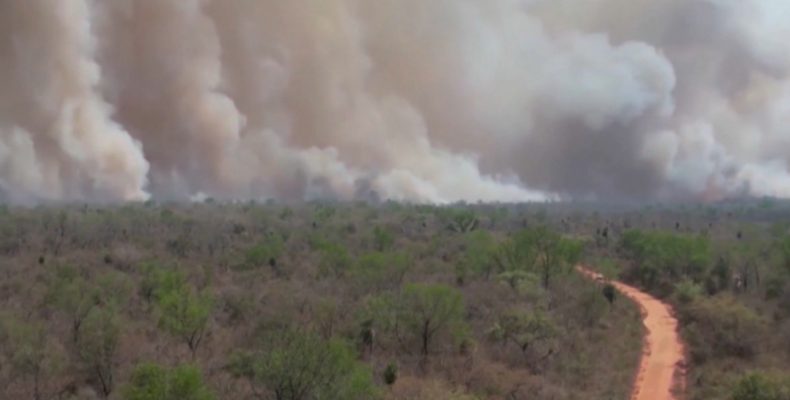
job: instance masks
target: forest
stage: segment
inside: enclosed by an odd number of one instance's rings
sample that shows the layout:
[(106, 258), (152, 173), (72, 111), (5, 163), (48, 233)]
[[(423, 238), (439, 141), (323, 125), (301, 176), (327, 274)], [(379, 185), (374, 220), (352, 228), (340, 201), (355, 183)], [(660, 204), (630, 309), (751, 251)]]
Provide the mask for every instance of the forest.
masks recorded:
[(0, 207), (0, 399), (232, 400), (419, 399), (431, 400), (534, 399), (628, 399), (642, 351), (644, 330), (638, 307), (607, 285), (581, 276), (574, 267), (582, 264), (653, 294), (673, 305), (689, 357), (677, 396), (684, 399), (783, 400), (790, 396), (790, 202), (762, 198), (717, 203), (637, 206), (582, 203), (465, 204), (438, 206), (385, 203), (222, 203), (210, 199), (189, 204), (141, 203), (114, 206)]

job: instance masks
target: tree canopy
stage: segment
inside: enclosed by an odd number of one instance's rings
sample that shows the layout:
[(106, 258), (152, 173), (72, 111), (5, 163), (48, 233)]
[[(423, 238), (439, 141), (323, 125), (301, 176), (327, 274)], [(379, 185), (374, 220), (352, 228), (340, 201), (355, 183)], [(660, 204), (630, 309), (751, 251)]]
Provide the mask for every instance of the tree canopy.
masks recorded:
[(202, 374), (198, 368), (190, 365), (182, 365), (169, 369), (153, 363), (146, 363), (138, 366), (134, 369), (130, 382), (123, 389), (123, 400), (214, 400), (215, 397), (203, 382)]
[(234, 375), (248, 379), (255, 391), (257, 399), (266, 399), (270, 396), (277, 400), (339, 399), (358, 400), (375, 399), (377, 395), (370, 370), (356, 361), (355, 354), (348, 345), (336, 339), (326, 340), (315, 334), (288, 328), (263, 334), (260, 339), (260, 347), (248, 352), (237, 353), (231, 363), (231, 370)]

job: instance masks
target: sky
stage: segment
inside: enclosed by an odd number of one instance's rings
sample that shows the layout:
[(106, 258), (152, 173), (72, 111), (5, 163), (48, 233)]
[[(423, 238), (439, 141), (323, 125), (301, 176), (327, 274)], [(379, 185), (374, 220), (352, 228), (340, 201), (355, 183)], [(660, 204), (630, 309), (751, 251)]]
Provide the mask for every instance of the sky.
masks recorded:
[(781, 0), (405, 0), (0, 0), (0, 202), (19, 204), (65, 202), (188, 201), (210, 197), (225, 200), (383, 199), (429, 203), (554, 200), (707, 201), (742, 195), (790, 197), (790, 23), (790, 2)]

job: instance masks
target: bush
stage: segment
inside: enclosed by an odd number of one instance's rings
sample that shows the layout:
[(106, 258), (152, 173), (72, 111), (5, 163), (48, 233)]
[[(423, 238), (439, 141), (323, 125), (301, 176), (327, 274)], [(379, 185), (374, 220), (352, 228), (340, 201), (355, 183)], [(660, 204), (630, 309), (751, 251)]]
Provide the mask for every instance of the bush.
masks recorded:
[(755, 356), (767, 327), (767, 322), (753, 311), (730, 296), (720, 296), (708, 299), (701, 299), (684, 307), (679, 308), (681, 321), (685, 328), (686, 336), (691, 349), (692, 358), (697, 362), (704, 362), (711, 358), (724, 357), (733, 357), (749, 359)]
[(384, 381), (388, 386), (392, 386), (396, 382), (398, 375), (398, 370), (397, 365), (393, 363), (389, 363), (385, 369), (383, 375)]
[(464, 320), (464, 306), (462, 294), (458, 290), (444, 285), (410, 284), (405, 287), (401, 298), (403, 314), (401, 318), (407, 328), (421, 340), (421, 354), (426, 357), (430, 351), (430, 345), (437, 336), (443, 333), (459, 333), (465, 329)]
[(609, 309), (609, 305), (606, 299), (597, 287), (590, 287), (582, 290), (579, 297), (576, 300), (576, 304), (575, 309), (577, 313), (573, 318), (576, 323), (585, 328), (589, 328), (594, 326), (599, 323), (606, 314)]
[(395, 240), (394, 236), (391, 231), (385, 228), (378, 226), (374, 228), (373, 235), (373, 239), (375, 246), (376, 250), (381, 252), (390, 250), (393, 245)]
[(358, 318), (362, 327), (363, 344), (370, 345), (365, 341), (372, 329), (377, 329), (397, 338), (397, 342), (418, 347), (422, 356), (427, 357), (436, 339), (441, 336), (451, 336), (455, 339), (463, 339), (467, 328), (463, 318), (465, 309), (461, 292), (451, 287), (444, 285), (420, 284), (408, 284), (400, 294), (388, 293), (370, 298)]
[(614, 303), (615, 300), (617, 295), (617, 291), (614, 285), (608, 283), (603, 287), (602, 292), (604, 296), (610, 304), (610, 305)]
[(556, 351), (556, 339), (560, 334), (560, 330), (556, 323), (545, 313), (538, 311), (529, 312), (518, 310), (514, 310), (500, 316), (497, 322), (489, 332), (491, 338), (506, 345), (512, 343), (516, 345), (528, 366), (535, 370), (537, 361), (543, 361)]
[(206, 293), (197, 293), (195, 289), (188, 286), (184, 286), (163, 296), (158, 302), (160, 317), (159, 321), (160, 327), (185, 343), (190, 350), (194, 359), (199, 346), (202, 342), (206, 331), (213, 306), (213, 299)]
[(457, 278), (461, 282), (465, 281), (467, 277), (474, 276), (489, 279), (495, 271), (494, 255), (496, 248), (496, 244), (492, 236), (489, 232), (481, 230), (469, 233), (465, 239), (466, 248), (461, 260), (456, 269)]
[(320, 245), (318, 247), (321, 257), (319, 265), (319, 272), (321, 276), (327, 276), (332, 275), (336, 277), (342, 277), (350, 266), (351, 266), (353, 261), (351, 256), (347, 249), (344, 245), (337, 243), (331, 243), (327, 242)]
[(114, 377), (115, 359), (119, 344), (121, 325), (116, 311), (110, 308), (95, 308), (90, 311), (84, 322), (78, 344), (78, 350), (79, 356), (86, 369), (91, 372), (96, 379), (104, 396), (108, 396), (114, 388)]
[(673, 300), (679, 304), (684, 305), (691, 303), (700, 297), (703, 293), (702, 287), (689, 280), (685, 280), (675, 285), (673, 296)]
[(662, 232), (655, 232), (629, 231), (624, 234), (620, 244), (622, 251), (632, 260), (634, 264), (629, 277), (647, 289), (654, 291), (661, 295), (668, 295), (674, 287), (675, 283), (685, 278), (697, 282), (702, 282), (706, 276), (712, 257), (711, 247), (708, 239), (702, 236), (680, 235)]
[(172, 369), (167, 369), (155, 364), (141, 364), (134, 369), (130, 382), (123, 390), (123, 400), (212, 400), (216, 398), (205, 385), (200, 371), (197, 367), (185, 365), (179, 366)]
[(185, 285), (186, 279), (182, 273), (172, 268), (165, 268), (154, 262), (143, 264), (141, 268), (143, 276), (139, 288), (140, 295), (148, 302), (157, 301), (162, 297), (171, 292), (179, 289)]
[(378, 292), (395, 289), (399, 287), (411, 265), (411, 261), (410, 257), (402, 253), (389, 253), (375, 252), (364, 255), (357, 260), (349, 271), (350, 277), (361, 293)]
[(272, 267), (276, 267), (276, 261), (281, 255), (284, 249), (284, 244), (281, 236), (275, 234), (258, 244), (248, 249), (245, 255), (245, 261), (242, 269), (246, 270), (260, 268), (261, 266), (268, 265)]
[(514, 238), (502, 244), (496, 253), (494, 258), (501, 273), (526, 272), (533, 273), (539, 276), (543, 289), (548, 289), (554, 277), (568, 273), (579, 260), (583, 250), (583, 243), (578, 241), (564, 238), (557, 233), (544, 226), (539, 226), (535, 228), (526, 229), (516, 234)]
[(790, 399), (790, 381), (786, 378), (783, 379), (763, 373), (757, 372), (753, 372), (744, 376), (736, 383), (732, 392), (732, 400), (786, 400)]
[(365, 366), (357, 362), (354, 352), (343, 342), (336, 340), (325, 340), (315, 334), (287, 329), (263, 335), (260, 339), (263, 347), (252, 352), (236, 354), (230, 364), (231, 372), (237, 377), (246, 378), (257, 391), (271, 393), (275, 398), (285, 400), (330, 399), (365, 400), (378, 398), (378, 393), (373, 383), (371, 371)]

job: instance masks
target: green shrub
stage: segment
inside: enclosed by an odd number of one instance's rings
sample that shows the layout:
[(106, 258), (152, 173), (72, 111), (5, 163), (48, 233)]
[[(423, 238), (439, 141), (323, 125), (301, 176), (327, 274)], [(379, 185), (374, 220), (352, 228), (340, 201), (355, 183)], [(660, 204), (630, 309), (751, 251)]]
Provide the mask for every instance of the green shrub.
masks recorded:
[(184, 342), (188, 347), (194, 358), (199, 346), (202, 342), (206, 331), (213, 306), (213, 299), (206, 293), (199, 293), (193, 288), (185, 286), (178, 290), (172, 291), (161, 297), (157, 304), (160, 316), (159, 323), (161, 328)]
[(630, 278), (649, 290), (655, 291), (662, 296), (670, 294), (674, 287), (675, 283), (683, 279), (689, 279), (695, 282), (702, 282), (706, 276), (712, 257), (712, 253), (709, 240), (704, 236), (681, 235), (663, 232), (644, 232), (635, 230), (624, 233), (620, 245), (624, 253), (634, 264), (630, 272)]
[(759, 346), (767, 329), (767, 322), (754, 311), (730, 296), (719, 296), (709, 299), (701, 299), (684, 307), (679, 308), (680, 318), (689, 343), (692, 357), (696, 362), (704, 362), (712, 358), (727, 357), (733, 357), (749, 359), (755, 356), (759, 350)]
[(383, 373), (383, 377), (384, 381), (388, 386), (392, 386), (396, 382), (398, 375), (398, 370), (397, 365), (393, 363), (389, 363), (385, 369)]
[(732, 400), (786, 400), (790, 399), (790, 380), (786, 376), (784, 379), (759, 372), (753, 372), (743, 376), (735, 385), (732, 391)]
[(336, 340), (325, 340), (315, 334), (286, 329), (265, 334), (260, 338), (261, 348), (245, 353), (238, 353), (233, 356), (230, 365), (231, 372), (237, 377), (246, 379), (260, 392), (268, 392), (278, 399), (289, 400), (314, 399), (332, 399), (365, 400), (378, 398), (378, 392), (375, 387), (370, 369), (357, 361), (354, 352), (343, 342)]
[(284, 243), (281, 236), (275, 234), (258, 244), (248, 249), (245, 254), (244, 263), (241, 269), (245, 269), (246, 270), (259, 268), (265, 265), (275, 267), (277, 259), (281, 256), (284, 250)]
[(137, 366), (134, 370), (130, 381), (123, 390), (123, 400), (215, 400), (214, 396), (204, 383), (201, 372), (197, 367), (186, 365), (178, 366), (172, 369), (168, 369), (155, 364), (148, 363)]
[(684, 280), (676, 285), (672, 296), (674, 300), (678, 303), (682, 305), (686, 305), (694, 301), (703, 295), (703, 290), (701, 286), (689, 280)]
[(403, 253), (389, 253), (375, 252), (366, 254), (356, 260), (349, 271), (350, 279), (355, 285), (358, 291), (363, 293), (378, 292), (395, 289), (400, 286), (407, 272), (411, 266), (411, 258)]
[(389, 229), (379, 226), (375, 226), (373, 233), (373, 240), (375, 247), (377, 251), (382, 252), (390, 250), (394, 244), (395, 238), (391, 231)]

